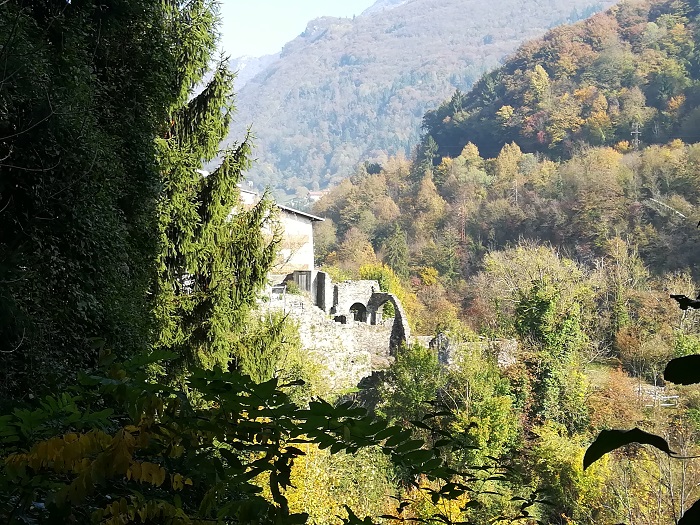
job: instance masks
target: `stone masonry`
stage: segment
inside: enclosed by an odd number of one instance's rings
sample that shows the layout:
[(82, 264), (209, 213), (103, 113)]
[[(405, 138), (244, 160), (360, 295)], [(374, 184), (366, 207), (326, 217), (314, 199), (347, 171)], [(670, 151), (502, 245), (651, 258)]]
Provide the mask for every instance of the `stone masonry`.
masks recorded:
[[(283, 309), (298, 325), (303, 347), (323, 369), (328, 389), (337, 392), (356, 387), (361, 379), (370, 375), (373, 371), (387, 368), (399, 347), (410, 340), (410, 331), (405, 312), (399, 300), (393, 294), (381, 292), (377, 281), (369, 280), (346, 281), (334, 284), (328, 275), (315, 270), (311, 276), (309, 272), (295, 272), (287, 276), (284, 281), (294, 281), (304, 291), (303, 295), (286, 294), (283, 286), (275, 286), (270, 291), (266, 308)], [(393, 318), (384, 319), (384, 306), (390, 302), (394, 312)]]

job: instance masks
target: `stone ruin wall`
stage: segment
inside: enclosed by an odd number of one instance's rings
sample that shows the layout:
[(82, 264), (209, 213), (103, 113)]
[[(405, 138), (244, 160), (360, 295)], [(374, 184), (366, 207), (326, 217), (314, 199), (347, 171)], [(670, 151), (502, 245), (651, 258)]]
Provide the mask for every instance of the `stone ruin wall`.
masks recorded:
[(298, 326), (302, 347), (308, 354), (310, 359), (321, 367), (320, 377), (323, 382), (320, 389), (332, 392), (342, 392), (355, 388), (362, 379), (371, 375), (373, 371), (387, 368), (391, 361), (389, 354), (389, 342), (392, 328), (391, 324), (370, 325), (365, 323), (350, 321), (345, 324), (337, 323), (318, 308), (306, 297), (297, 295), (287, 295), (284, 300), (274, 299), (261, 305), (261, 308), (283, 309)]
[(439, 362), (444, 366), (457, 368), (461, 366), (461, 361), (464, 356), (459, 350), (463, 348), (475, 349), (486, 355), (491, 356), (496, 362), (499, 368), (504, 369), (514, 365), (516, 362), (518, 347), (518, 343), (516, 339), (501, 339), (472, 341), (468, 342), (452, 340), (444, 334), (440, 333), (430, 341), (429, 347), (437, 352)]
[[(435, 337), (410, 337), (405, 311), (392, 295), (391, 300), (396, 306), (396, 318), (381, 320), (381, 303), (391, 295), (379, 291), (379, 284), (375, 281), (363, 280), (332, 283), (326, 273), (314, 271), (313, 288), (303, 295), (279, 295), (269, 294), (269, 300), (260, 304), (261, 309), (273, 309), (284, 310), (298, 325), (302, 348), (309, 354), (309, 359), (321, 368), (319, 375), (324, 383), (320, 387), (323, 391), (340, 393), (356, 388), (362, 379), (371, 376), (373, 372), (387, 369), (393, 360), (392, 356), (398, 339), (406, 340), (410, 343), (418, 342), (437, 351), (439, 360), (444, 366), (460, 366), (458, 348), (464, 345), (476, 347), (494, 357), (500, 367), (505, 368), (514, 364), (517, 350), (517, 340), (485, 340), (467, 343), (452, 341), (442, 333)], [(363, 322), (354, 320), (350, 309), (354, 303), (360, 303), (367, 307), (368, 316), (376, 312), (374, 317)]]

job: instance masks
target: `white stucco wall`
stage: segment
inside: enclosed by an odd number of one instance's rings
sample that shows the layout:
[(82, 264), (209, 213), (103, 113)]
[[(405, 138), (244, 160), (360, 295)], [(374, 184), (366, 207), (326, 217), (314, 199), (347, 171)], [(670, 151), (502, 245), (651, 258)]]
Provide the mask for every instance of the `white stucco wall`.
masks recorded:
[(283, 239), (280, 245), (278, 258), (274, 269), (275, 273), (287, 274), (296, 271), (312, 271), (314, 267), (313, 224), (311, 219), (305, 216), (296, 214), (282, 209), (280, 213), (280, 221), (284, 230)]

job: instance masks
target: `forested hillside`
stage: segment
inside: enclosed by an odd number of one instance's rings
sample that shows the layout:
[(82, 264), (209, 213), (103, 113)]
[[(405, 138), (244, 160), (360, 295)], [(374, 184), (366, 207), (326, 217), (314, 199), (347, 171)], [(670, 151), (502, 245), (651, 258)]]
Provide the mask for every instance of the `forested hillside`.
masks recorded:
[[(425, 134), (411, 161), (399, 156), (381, 164), (368, 162), (315, 205), (314, 211), (331, 219), (318, 227), (319, 262), (336, 263), (355, 271), (365, 262), (372, 262), (373, 252), (402, 276), (431, 266), (451, 287), (482, 269), (484, 254), (512, 247), (524, 238), (551, 244), (563, 253), (591, 266), (608, 254), (610, 239), (621, 238), (637, 252), (654, 275), (694, 268), (698, 253), (696, 209), (700, 190), (698, 146), (675, 138), (674, 131), (694, 124), (692, 97), (700, 82), (693, 74), (694, 49), (698, 43), (697, 12), (682, 1), (628, 1), (584, 22), (552, 30), (544, 38), (525, 44), (501, 70), (486, 75), (470, 93), (458, 94), (424, 116)], [(667, 34), (684, 35), (685, 54), (677, 47), (670, 51), (659, 44), (665, 37), (659, 36), (645, 51), (635, 54), (631, 48), (627, 51), (636, 86), (604, 85), (595, 74), (601, 70), (589, 37), (596, 28), (605, 27), (607, 43), (615, 49), (625, 47), (623, 33), (611, 31), (619, 17), (629, 23), (636, 12), (636, 31), (651, 31), (665, 20), (674, 21)], [(582, 94), (595, 95), (600, 111), (589, 115), (575, 143), (570, 132), (558, 145), (533, 142), (526, 128), (513, 128), (488, 111), (499, 108), (496, 113), (512, 112), (512, 121), (526, 122), (515, 117), (533, 111), (526, 103), (542, 80), (541, 93), (551, 104), (536, 113), (559, 124), (557, 112)], [(573, 35), (590, 35), (573, 40), (582, 56), (589, 56), (589, 65), (580, 62), (575, 77), (550, 81), (546, 69), (556, 62), (546, 61), (533, 65), (522, 58), (546, 51), (556, 59)], [(483, 92), (485, 86), (507, 98), (520, 94), (519, 104), (504, 107), (500, 98), (472, 113), (466, 106), (490, 100)], [(645, 105), (644, 89), (650, 98), (667, 96), (667, 104), (683, 100), (672, 119), (667, 110)], [(659, 90), (659, 84), (650, 80), (677, 71), (683, 91)], [(583, 131), (599, 121), (609, 123), (609, 147)], [(651, 119), (641, 128), (639, 145), (616, 138), (629, 137), (630, 124), (639, 114)], [(644, 78), (638, 70), (655, 65), (648, 57), (666, 60), (666, 66)], [(617, 97), (635, 92), (636, 107), (621, 106)], [(659, 145), (649, 145), (643, 140), (647, 131), (657, 129)], [(572, 115), (587, 108), (571, 103)], [(485, 151), (469, 139), (484, 139)], [(484, 129), (491, 129), (495, 135), (485, 140)], [(564, 159), (564, 142), (572, 147)], [(610, 68), (610, 75), (621, 73), (621, 68)], [(518, 63), (526, 66), (509, 76)], [(369, 242), (372, 249), (357, 248)], [(564, 90), (556, 101), (557, 89)]]
[[(434, 336), (430, 345), (403, 345), (356, 388), (336, 392), (324, 386), (329, 370), (302, 347), (298, 327), (263, 294), (280, 242), (276, 205), (266, 195), (252, 208), (241, 205), (239, 186), (253, 158), (250, 134), (221, 148), (234, 116), (233, 75), (226, 62), (216, 62), (218, 5), (215, 0), (100, 2), (0, 2), (0, 345), (0, 522), (10, 524), (393, 525), (397, 523), (595, 525), (610, 523), (686, 525), (700, 522), (700, 389), (700, 300), (696, 300), (700, 243), (700, 145), (669, 136), (658, 144), (598, 144), (583, 137), (571, 152), (557, 146), (529, 153), (521, 135), (488, 153), (460, 134), (458, 151), (443, 155), (428, 134), (409, 161), (401, 154), (364, 164), (317, 203), (316, 213), (327, 217), (315, 232), (319, 261), (336, 281), (348, 277), (370, 279), (400, 299), (414, 334)], [(655, 75), (676, 71), (684, 81), (681, 93), (639, 85), (641, 95), (670, 94), (665, 108), (639, 103), (658, 125), (675, 98), (688, 105), (698, 80), (693, 75), (697, 9), (684, 2), (634, 0), (580, 27), (589, 28), (622, 12), (636, 13), (645, 29), (667, 27), (650, 49), (668, 59)], [(376, 15), (429, 5), (425, 0), (385, 1)], [(553, 86), (545, 60), (533, 70), (534, 86)], [(664, 47), (671, 32), (687, 53)], [(457, 113), (429, 129), (449, 129)], [(338, 29), (331, 23), (318, 45)], [(494, 93), (506, 93), (510, 86), (494, 84)], [(393, 302), (381, 311), (390, 320)], [(355, 321), (336, 327), (351, 332)], [(688, 124), (680, 117), (667, 128)], [(567, 102), (563, 94), (551, 111)]]
[[(425, 115), (425, 136), (411, 160), (398, 155), (382, 163), (367, 162), (313, 206), (313, 212), (327, 218), (316, 230), (319, 263), (336, 276), (378, 277), (384, 287), (402, 296), (417, 333), (441, 333), (440, 352), (457, 352), (442, 381), (430, 382), (430, 355), (416, 350), (398, 357), (388, 374), (377, 409), (400, 419), (412, 400), (437, 397), (471, 419), (455, 421), (473, 439), (517, 458), (512, 467), (549, 502), (536, 514), (545, 523), (675, 523), (697, 498), (698, 464), (673, 461), (655, 449), (635, 448), (618, 451), (584, 473), (580, 467), (586, 446), (602, 429), (639, 427), (664, 437), (681, 456), (696, 455), (700, 449), (697, 387), (676, 385), (663, 379), (667, 361), (700, 351), (700, 324), (696, 313), (669, 295), (695, 297), (698, 277), (700, 201), (700, 145), (677, 138), (695, 124), (693, 94), (700, 83), (694, 72), (697, 9), (684, 2), (625, 2), (576, 26), (555, 29), (542, 39), (525, 44), (501, 70), (485, 76), (470, 93), (459, 94)], [(497, 351), (485, 341), (517, 341), (513, 361), (496, 368)], [(626, 70), (600, 57), (595, 50), (625, 55), (629, 76), (619, 80)], [(528, 131), (534, 114), (542, 117), (541, 142)], [(632, 144), (633, 116), (640, 116), (641, 143)], [(574, 134), (559, 111), (581, 122)], [(554, 73), (562, 63), (570, 64), (569, 77)], [(600, 122), (607, 123), (603, 135), (591, 132)], [(696, 506), (681, 523), (694, 523)], [(460, 395), (453, 386), (462, 384), (468, 393)], [(481, 510), (493, 513), (493, 499)], [(693, 364), (687, 372), (697, 378)]]
[(239, 136), (250, 124), (256, 136), (256, 163), (248, 177), (259, 187), (271, 186), (280, 196), (292, 196), (337, 183), (349, 174), (360, 160), (382, 159), (399, 152), (409, 153), (420, 137), (420, 120), (424, 113), (450, 95), (457, 88), (466, 91), (484, 72), (497, 66), (504, 56), (514, 51), (519, 44), (555, 25), (579, 19), (612, 4), (612, 0), (505, 0), (498, 3), (498, 15), (494, 16), (492, 5), (481, 0), (411, 0), (386, 10), (372, 9), (354, 19), (321, 18), (310, 22), (303, 33), (285, 46), (277, 60), (244, 84), (237, 97), (238, 115), (230, 137)]
[(436, 163), (444, 156), (456, 157), (468, 142), (473, 142), (487, 158), (497, 155), (504, 144), (515, 140), (525, 152), (541, 152), (554, 157), (569, 157), (583, 145), (610, 145), (623, 152), (630, 151), (637, 139), (643, 144), (664, 143), (675, 137), (690, 143), (700, 139), (698, 81), (700, 73), (698, 6), (696, 2), (670, 2), (635, 1), (623, 3), (582, 23), (555, 28), (542, 38), (525, 44), (500, 68), (484, 76), (468, 94), (457, 93), (448, 101), (424, 115), (425, 145), (437, 143)]
[[(459, 519), (461, 505), (504, 488), (499, 504), (485, 514), (525, 518), (521, 501), (536, 505), (532, 484), (487, 475), (504, 471), (505, 463), (483, 457), (478, 466), (463, 463), (472, 447), (439, 409), (415, 422), (396, 421), (397, 400), (369, 412), (335, 392), (330, 400), (317, 399), (315, 378), (324, 372), (300, 350), (295, 326), (284, 316), (254, 311), (277, 252), (276, 206), (266, 197), (250, 209), (240, 205), (238, 185), (251, 162), (250, 136), (244, 135), (227, 149), (219, 149), (233, 115), (233, 75), (226, 64), (213, 61), (216, 49), (217, 3), (213, 1), (31, 2), (8, 0), (0, 8), (0, 134), (0, 356), (0, 522), (10, 524), (100, 523), (105, 524), (233, 524), (372, 523), (383, 513), (409, 512), (431, 520), (451, 508), (445, 524)], [(201, 165), (218, 156), (222, 162), (206, 173)], [(434, 357), (419, 347), (430, 372)]]
[[(681, 310), (669, 294), (695, 296), (700, 245), (698, 201), (700, 197), (700, 146), (674, 142), (624, 154), (607, 147), (589, 147), (562, 163), (522, 152), (516, 144), (507, 144), (495, 158), (485, 159), (471, 143), (456, 158), (444, 158), (440, 165), (397, 158), (378, 166), (364, 167), (318, 202), (313, 211), (327, 218), (316, 231), (320, 263), (337, 277), (378, 278), (384, 287), (401, 296), (415, 331), (425, 334), (443, 333), (458, 365), (447, 370), (429, 360), (436, 355), (415, 350), (397, 358), (382, 386), (378, 410), (400, 419), (410, 405), (419, 415), (424, 408), (417, 400), (441, 399), (468, 419), (452, 423), (462, 428), (475, 424), (466, 434), (486, 448), (517, 458), (513, 466), (530, 486), (540, 488), (552, 505), (539, 510), (545, 524), (565, 516), (576, 523), (672, 523), (699, 495), (690, 480), (700, 475), (697, 463), (673, 462), (660, 453), (637, 449), (617, 454), (590, 473), (579, 470), (585, 447), (601, 429), (639, 427), (666, 437), (672, 449), (691, 456), (699, 451), (698, 389), (664, 383), (663, 370), (668, 360), (700, 351), (700, 321), (695, 313)], [(496, 355), (486, 340), (517, 340), (513, 363), (496, 369)], [(492, 500), (481, 511), (494, 512)]]

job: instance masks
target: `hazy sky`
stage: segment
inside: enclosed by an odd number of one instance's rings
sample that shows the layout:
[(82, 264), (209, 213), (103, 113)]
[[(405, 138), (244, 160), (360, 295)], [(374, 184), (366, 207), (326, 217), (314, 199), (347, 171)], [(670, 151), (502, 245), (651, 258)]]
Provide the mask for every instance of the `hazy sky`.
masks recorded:
[(233, 58), (244, 55), (259, 56), (278, 52), (285, 43), (291, 40), (304, 30), (308, 21), (321, 16), (351, 17), (360, 13), (375, 2), (372, 0), (249, 0), (245, 1), (221, 0), (222, 26), (222, 45), (225, 52)]

